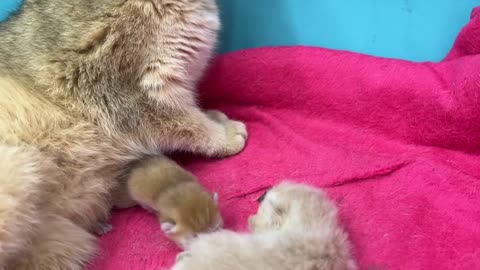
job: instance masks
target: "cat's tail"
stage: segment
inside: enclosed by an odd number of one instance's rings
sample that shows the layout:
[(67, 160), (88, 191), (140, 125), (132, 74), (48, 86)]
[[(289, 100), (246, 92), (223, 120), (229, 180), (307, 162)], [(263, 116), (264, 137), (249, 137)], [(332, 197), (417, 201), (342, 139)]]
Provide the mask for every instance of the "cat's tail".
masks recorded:
[(0, 269), (7, 264), (9, 259), (25, 249), (29, 244), (40, 222), (39, 217), (38, 208), (40, 201), (40, 168), (37, 167), (42, 156), (36, 150), (21, 147), (0, 145)]

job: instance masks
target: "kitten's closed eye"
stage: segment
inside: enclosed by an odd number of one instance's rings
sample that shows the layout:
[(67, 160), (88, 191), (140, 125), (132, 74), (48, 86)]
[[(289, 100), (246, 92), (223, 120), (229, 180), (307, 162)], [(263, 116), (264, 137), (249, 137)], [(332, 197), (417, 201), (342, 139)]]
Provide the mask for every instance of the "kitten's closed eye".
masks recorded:
[(282, 217), (280, 216), (284, 216), (286, 212), (286, 209), (280, 207), (275, 205), (272, 203), (270, 203), (270, 205), (276, 215)]

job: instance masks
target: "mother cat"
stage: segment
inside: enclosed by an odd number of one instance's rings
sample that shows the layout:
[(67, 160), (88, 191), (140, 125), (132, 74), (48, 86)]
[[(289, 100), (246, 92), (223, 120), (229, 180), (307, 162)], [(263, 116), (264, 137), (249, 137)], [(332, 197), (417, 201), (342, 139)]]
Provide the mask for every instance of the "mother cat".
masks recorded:
[(218, 10), (214, 0), (25, 0), (22, 9), (7, 22), (0, 24), (0, 269), (81, 269), (95, 251), (95, 242), (92, 233), (97, 222), (105, 218), (110, 210), (109, 194), (130, 163), (144, 156), (172, 151), (187, 151), (208, 156), (222, 157), (238, 153), (244, 148), (247, 135), (246, 128), (242, 123), (231, 120), (218, 111), (203, 112), (196, 104), (195, 87), (211, 56), (219, 28)]

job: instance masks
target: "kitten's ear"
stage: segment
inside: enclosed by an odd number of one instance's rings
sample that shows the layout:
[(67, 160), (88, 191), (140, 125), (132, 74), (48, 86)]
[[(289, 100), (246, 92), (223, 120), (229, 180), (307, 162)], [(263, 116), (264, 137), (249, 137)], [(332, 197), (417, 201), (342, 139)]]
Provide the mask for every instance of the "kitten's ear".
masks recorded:
[(219, 198), (217, 197), (219, 197), (217, 192), (214, 192), (213, 195), (213, 199), (218, 206), (218, 202)]
[(174, 223), (170, 222), (162, 222), (161, 224), (161, 228), (164, 233), (167, 234), (171, 234), (175, 233), (176, 229), (176, 225)]
[(264, 192), (257, 200), (258, 203), (262, 203), (264, 200), (268, 192), (268, 190)]

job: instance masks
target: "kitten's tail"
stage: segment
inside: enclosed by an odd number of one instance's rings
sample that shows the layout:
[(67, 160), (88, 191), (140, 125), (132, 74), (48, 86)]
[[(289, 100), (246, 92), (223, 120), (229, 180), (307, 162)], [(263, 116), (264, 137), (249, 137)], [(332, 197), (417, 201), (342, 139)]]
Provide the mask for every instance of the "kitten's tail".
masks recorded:
[(38, 164), (41, 164), (41, 154), (33, 149), (29, 149), (20, 147), (0, 145), (0, 270), (4, 267), (12, 257), (24, 250), (28, 246), (33, 235), (38, 227), (39, 221), (38, 205), (40, 202), (40, 169)]

